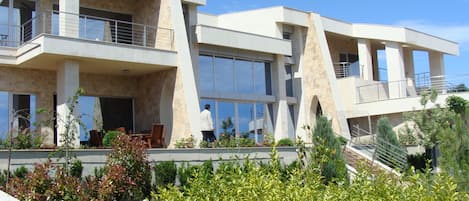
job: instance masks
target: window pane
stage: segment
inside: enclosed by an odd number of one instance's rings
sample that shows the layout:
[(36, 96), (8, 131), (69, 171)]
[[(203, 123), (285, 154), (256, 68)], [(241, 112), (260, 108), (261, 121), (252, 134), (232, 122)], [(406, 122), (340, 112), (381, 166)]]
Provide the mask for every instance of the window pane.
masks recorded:
[(241, 103), (239, 104), (238, 105), (238, 109), (239, 135), (242, 137), (246, 137), (253, 138), (254, 140), (254, 135), (253, 135), (256, 129), (255, 125), (256, 123), (255, 119), (254, 118), (254, 104), (250, 103)]
[(265, 134), (266, 135), (273, 135), (273, 131), (272, 116), (268, 109), (268, 105), (263, 103), (257, 103), (256, 106), (256, 117), (257, 121), (261, 121), (260, 123), (256, 124), (257, 133), (256, 138), (257, 136), (257, 141), (255, 141), (259, 143), (263, 142)]
[[(80, 114), (82, 114), (81, 119), (83, 125), (80, 129), (80, 141), (84, 141), (89, 139), (89, 135), (88, 131), (93, 129), (93, 124), (96, 124), (93, 117), (94, 112), (95, 97), (85, 96), (80, 96), (79, 99), (79, 104)], [(98, 121), (97, 119), (96, 122)]]
[[(200, 102), (200, 111), (203, 111), (206, 104), (208, 104), (210, 105), (210, 109), (212, 120), (213, 125), (216, 131), (217, 120), (216, 122), (216, 109), (215, 102), (214, 100), (206, 99), (201, 99)], [(217, 132), (215, 131), (214, 131), (215, 133)]]
[(218, 116), (217, 123), (218, 121), (217, 128), (217, 132), (218, 134), (217, 139), (221, 139), (218, 137), (223, 134), (228, 135), (234, 136), (235, 134), (235, 129), (234, 123), (235, 125), (235, 118), (234, 120), (235, 115), (234, 108), (234, 103), (230, 102), (218, 102), (217, 110)]
[(268, 63), (258, 62), (254, 62), (254, 71), (255, 79), (254, 77), (255, 83), (255, 89), (256, 94), (263, 95), (271, 95), (272, 93), (270, 81), (271, 77), (270, 68), (270, 64)]
[(234, 81), (233, 76), (234, 72), (233, 65), (233, 59), (215, 57), (214, 61), (215, 81), (215, 88), (217, 92), (229, 93), (233, 93), (234, 91)]
[(294, 111), (295, 106), (293, 105), (288, 105), (290, 117), (293, 124), (293, 128), (295, 125), (295, 109)]
[(0, 139), (5, 139), (7, 135), (8, 129), (8, 124), (9, 126), (8, 119), (9, 118), (8, 111), (8, 93), (6, 92), (0, 92)]
[(253, 71), (252, 62), (240, 60), (236, 60), (235, 63), (235, 70), (236, 74), (235, 75), (236, 81), (237, 93), (244, 94), (252, 94), (254, 93), (254, 89), (253, 84), (254, 86), (253, 75)]
[(292, 66), (290, 65), (286, 65), (285, 68), (285, 72), (286, 76), (285, 80), (286, 88), (286, 95), (290, 97), (293, 97), (293, 79)]
[(199, 59), (199, 83), (198, 81), (199, 86), (199, 90), (202, 92), (213, 92), (214, 90), (213, 70), (213, 68), (212, 61), (213, 61), (212, 57), (208, 56), (200, 56)]

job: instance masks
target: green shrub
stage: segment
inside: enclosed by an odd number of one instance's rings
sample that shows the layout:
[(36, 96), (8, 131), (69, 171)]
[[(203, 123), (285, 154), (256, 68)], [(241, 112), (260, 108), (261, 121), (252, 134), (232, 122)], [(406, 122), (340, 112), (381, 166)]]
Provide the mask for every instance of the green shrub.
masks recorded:
[(104, 136), (102, 141), (103, 145), (103, 146), (107, 147), (111, 147), (112, 145), (112, 141), (121, 133), (118, 131), (108, 131)]
[(157, 164), (153, 167), (155, 178), (155, 185), (157, 188), (161, 186), (166, 186), (169, 184), (175, 184), (175, 182), (177, 174), (177, 169), (176, 165), (174, 161), (165, 161)]
[(127, 135), (121, 134), (112, 142), (113, 150), (108, 156), (105, 167), (105, 173), (99, 191), (98, 191), (101, 198), (105, 200), (142, 200), (150, 195), (151, 187), (151, 172), (145, 143), (140, 140), (133, 140)]
[(70, 169), (70, 175), (76, 177), (76, 178), (80, 178), (82, 177), (83, 167), (82, 162), (78, 159), (73, 162), (72, 163)]
[(282, 138), (284, 139), (280, 139), (277, 143), (277, 146), (294, 146), (294, 142), (289, 138)]
[(395, 153), (404, 152), (404, 150), (401, 145), (395, 133), (392, 129), (392, 127), (389, 121), (386, 117), (383, 117), (378, 120), (377, 125), (377, 139), (378, 137), (377, 145), (376, 156), (378, 160), (390, 166), (393, 168), (398, 166), (397, 163), (398, 159)]
[(213, 165), (211, 160), (209, 160), (200, 165), (191, 165), (187, 163), (182, 164), (180, 168), (178, 170), (179, 179), (181, 187), (182, 186), (187, 186), (191, 178), (199, 177), (202, 178), (207, 178), (207, 179), (213, 176)]
[(311, 153), (312, 163), (312, 168), (320, 170), (321, 175), (323, 176), (325, 183), (336, 182), (346, 182), (348, 178), (345, 160), (342, 154), (341, 143), (339, 139), (335, 135), (332, 129), (330, 122), (324, 117), (320, 117), (317, 121), (314, 130), (312, 131), (313, 141), (313, 147)]
[(19, 168), (15, 169), (13, 173), (13, 177), (18, 177), (16, 178), (24, 179), (27, 175), (29, 172), (29, 170), (24, 166), (20, 166)]

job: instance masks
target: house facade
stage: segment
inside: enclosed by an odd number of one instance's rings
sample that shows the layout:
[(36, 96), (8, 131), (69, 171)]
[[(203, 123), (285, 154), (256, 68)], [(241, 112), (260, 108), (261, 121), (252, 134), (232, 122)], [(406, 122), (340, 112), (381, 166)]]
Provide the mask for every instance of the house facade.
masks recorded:
[[(459, 55), (458, 44), (447, 40), (402, 27), (347, 23), (312, 13), (281, 7), (275, 7), (218, 15), (199, 13), (197, 8), (206, 4), (205, 0), (142, 0), (137, 2), (129, 0), (100, 1), (90, 0), (3, 0), (0, 4), (0, 12), (8, 18), (0, 27), (0, 93), (8, 110), (4, 115), (8, 121), (2, 130), (6, 131), (19, 127), (33, 127), (31, 121), (38, 122), (33, 128), (46, 135), (44, 144), (61, 144), (60, 135), (66, 128), (66, 117), (80, 118), (86, 123), (84, 128), (74, 125), (81, 134), (76, 137), (76, 146), (91, 128), (109, 130), (124, 126), (127, 131), (136, 133), (148, 131), (153, 123), (163, 123), (166, 128), (166, 144), (173, 146), (178, 139), (193, 136), (200, 141), (199, 114), (204, 104), (210, 104), (217, 138), (226, 133), (253, 138), (260, 143), (266, 135), (272, 135), (277, 140), (284, 138), (311, 140), (305, 126), (314, 124), (317, 117), (323, 115), (330, 119), (336, 133), (349, 139), (355, 125), (372, 132), (377, 118), (383, 115), (389, 116), (396, 127), (403, 122), (401, 113), (419, 108), (419, 91), (433, 86), (441, 92), (440, 101), (450, 94), (444, 69), (444, 55)], [(429, 74), (415, 76), (413, 51), (428, 51)], [(86, 91), (78, 100), (78, 106), (72, 115), (69, 110), (70, 101), (79, 87)], [(380, 72), (379, 53), (386, 56), (387, 72)], [(31, 111), (40, 108), (50, 112), (36, 115)], [(29, 122), (23, 122), (16, 114), (31, 117)], [(56, 121), (50, 122), (51, 116), (55, 116)]]

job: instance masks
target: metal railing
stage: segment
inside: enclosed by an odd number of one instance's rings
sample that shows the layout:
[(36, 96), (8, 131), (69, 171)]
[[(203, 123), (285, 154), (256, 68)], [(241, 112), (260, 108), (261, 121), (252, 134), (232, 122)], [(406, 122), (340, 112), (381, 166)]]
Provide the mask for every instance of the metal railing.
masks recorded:
[[(14, 35), (14, 41), (21, 45), (28, 42), (40, 34), (49, 34), (82, 39), (95, 41), (99, 41), (118, 44), (125, 44), (139, 46), (162, 49), (172, 50), (174, 42), (174, 34), (172, 29), (152, 26), (130, 22), (94, 16), (54, 11), (48, 11), (37, 13), (35, 17), (27, 21), (23, 24), (15, 28), (14, 32), (8, 35)], [(7, 34), (6, 38), (9, 38)]]
[(348, 62), (339, 62), (334, 64), (334, 68), (336, 76), (336, 78), (340, 78), (349, 77), (351, 74), (350, 63)]
[(464, 75), (450, 76), (446, 75), (440, 76), (429, 76), (429, 73), (424, 73), (422, 74), (416, 74), (415, 79), (413, 80), (409, 78), (406, 80), (402, 80), (387, 82), (377, 82), (372, 84), (359, 86), (355, 89), (357, 90), (358, 103), (362, 103), (379, 101), (411, 97), (415, 97), (419, 95), (423, 92), (432, 89), (441, 94), (460, 92), (469, 91), (469, 74)]
[[(392, 144), (381, 138), (377, 138), (376, 135), (366, 130), (362, 129), (357, 125), (354, 125), (351, 130), (352, 137), (349, 143), (352, 147), (366, 155), (371, 156), (373, 163), (375, 159), (376, 160), (391, 168), (397, 168), (404, 171), (407, 166), (407, 153), (406, 149)], [(356, 138), (367, 136), (369, 137), (368, 143), (358, 143)]]

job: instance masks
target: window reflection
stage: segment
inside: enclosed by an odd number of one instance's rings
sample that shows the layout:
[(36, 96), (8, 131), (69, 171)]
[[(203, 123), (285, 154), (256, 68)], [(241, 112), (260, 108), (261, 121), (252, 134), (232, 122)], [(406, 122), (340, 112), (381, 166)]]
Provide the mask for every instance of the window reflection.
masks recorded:
[(224, 94), (228, 93), (245, 94), (272, 95), (271, 82), (271, 74), (270, 63), (265, 62), (253, 61), (230, 58), (216, 57), (201, 55), (199, 58), (199, 90), (203, 93), (218, 92)]
[(215, 57), (214, 62), (214, 70), (215, 88), (217, 92), (228, 93), (233, 93), (234, 91), (234, 77), (233, 60), (231, 59), (225, 58)]
[(200, 56), (199, 59), (200, 66), (199, 69), (199, 83), (198, 81), (199, 86), (199, 90), (203, 92), (210, 92), (214, 91), (213, 66), (212, 63), (213, 62), (212, 57), (208, 56)]
[(218, 116), (217, 123), (217, 131), (219, 132), (217, 137), (222, 135), (227, 136), (234, 136), (236, 132), (235, 127), (235, 111), (234, 103), (230, 102), (223, 102), (219, 101), (217, 105), (217, 118)]
[(254, 92), (254, 82), (253, 77), (254, 79), (252, 63), (253, 62), (241, 60), (236, 60), (235, 63), (235, 70), (236, 74), (235, 75), (236, 79), (237, 93), (244, 94), (253, 94)]

